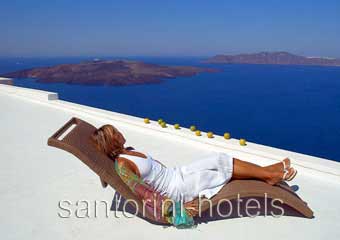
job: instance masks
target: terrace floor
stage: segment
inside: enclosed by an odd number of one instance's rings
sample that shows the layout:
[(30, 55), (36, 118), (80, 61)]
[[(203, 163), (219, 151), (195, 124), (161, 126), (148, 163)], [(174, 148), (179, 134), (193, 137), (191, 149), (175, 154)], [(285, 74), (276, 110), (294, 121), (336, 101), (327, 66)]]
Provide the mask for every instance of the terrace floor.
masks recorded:
[[(183, 135), (172, 134), (173, 129), (158, 130), (156, 124), (145, 128), (141, 119), (129, 116), (65, 102), (43, 92), (0, 85), (0, 130), (1, 134), (0, 147), (1, 157), (0, 180), (0, 202), (2, 209), (0, 221), (1, 239), (118, 239), (208, 239), (212, 238), (229, 239), (286, 239), (290, 237), (294, 239), (340, 239), (340, 164), (335, 162), (250, 143), (245, 147), (237, 146), (236, 139), (225, 145), (219, 137), (214, 140), (205, 139), (197, 141), (189, 135), (191, 133), (183, 128)], [(127, 138), (127, 144), (148, 153), (168, 166), (186, 164), (214, 151), (232, 152), (236, 157), (263, 165), (276, 162), (284, 156), (292, 157), (295, 161), (299, 174), (291, 184), (299, 187), (298, 193), (314, 211), (315, 219), (309, 219), (285, 216), (278, 218), (267, 216), (236, 218), (210, 222), (198, 225), (196, 229), (179, 230), (173, 227), (165, 228), (151, 224), (137, 217), (127, 218), (119, 214), (115, 216), (111, 210), (108, 218), (99, 210), (99, 216), (94, 217), (94, 201), (106, 201), (111, 205), (115, 191), (111, 188), (102, 189), (98, 177), (79, 160), (69, 153), (47, 146), (47, 138), (74, 115), (98, 126), (109, 123), (119, 128)], [(87, 200), (90, 204), (89, 218), (76, 218), (75, 210), (83, 209), (84, 205), (75, 206), (77, 200)], [(57, 214), (62, 212), (58, 206), (60, 200), (68, 200), (71, 204), (72, 214), (70, 218), (62, 218)]]

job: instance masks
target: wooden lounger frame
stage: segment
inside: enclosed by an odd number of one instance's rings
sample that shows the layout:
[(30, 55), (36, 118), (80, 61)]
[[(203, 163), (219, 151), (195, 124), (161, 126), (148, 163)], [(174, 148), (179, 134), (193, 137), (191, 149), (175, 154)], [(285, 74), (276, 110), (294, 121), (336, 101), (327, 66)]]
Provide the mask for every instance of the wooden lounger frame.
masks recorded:
[[(77, 157), (99, 176), (101, 180), (107, 183), (117, 191), (126, 199), (134, 200), (138, 205), (139, 210), (143, 209), (142, 201), (136, 197), (132, 191), (128, 188), (114, 170), (114, 162), (104, 154), (98, 151), (95, 147), (89, 136), (97, 129), (94, 126), (80, 119), (74, 117), (71, 119), (48, 139), (48, 145), (67, 151)], [(268, 198), (275, 199), (279, 199), (285, 204), (289, 206), (298, 212), (303, 216), (309, 218), (313, 218), (313, 211), (308, 207), (306, 203), (299, 198), (295, 193), (288, 188), (283, 186), (272, 186), (261, 181), (253, 180), (234, 180), (225, 185), (218, 194), (217, 194), (211, 199), (214, 206), (222, 199), (232, 200), (239, 197), (243, 198), (252, 197), (264, 197), (264, 193), (266, 193)], [(202, 212), (208, 210), (210, 206), (209, 202), (204, 202), (201, 207)], [(152, 222), (156, 222), (152, 214), (147, 214), (144, 217)]]

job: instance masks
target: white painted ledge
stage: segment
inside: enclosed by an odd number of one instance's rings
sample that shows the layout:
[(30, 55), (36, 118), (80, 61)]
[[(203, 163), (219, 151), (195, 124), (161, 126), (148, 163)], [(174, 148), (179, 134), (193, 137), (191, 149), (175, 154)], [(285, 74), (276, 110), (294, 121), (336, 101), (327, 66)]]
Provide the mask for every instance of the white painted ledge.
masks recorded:
[(247, 141), (247, 146), (239, 146), (239, 139), (233, 139), (227, 140), (220, 136), (216, 135), (211, 139), (206, 137), (206, 132), (201, 132), (202, 136), (198, 137), (190, 130), (182, 127), (181, 130), (175, 130), (172, 124), (167, 124), (167, 128), (161, 128), (155, 120), (149, 124), (145, 124), (142, 118), (82, 105), (60, 100), (57, 93), (42, 91), (7, 85), (0, 85), (0, 93), (7, 94), (45, 105), (81, 116), (94, 118), (104, 122), (115, 122), (132, 127), (138, 131), (147, 131), (157, 135), (161, 135), (176, 141), (183, 141), (201, 145), (212, 150), (221, 151), (225, 151), (232, 154), (236, 157), (243, 156), (253, 157), (259, 159), (266, 159), (275, 161), (279, 161), (286, 157), (292, 158), (295, 167), (302, 168), (306, 171), (315, 171), (335, 177), (335, 179), (340, 180), (340, 163), (326, 159), (298, 153), (253, 143)]
[(39, 100), (41, 101), (58, 100), (58, 94), (56, 93), (39, 90), (25, 88), (8, 85), (0, 84), (0, 92), (1, 92), (22, 97), (29, 99)]
[(12, 79), (10, 78), (8, 78), (0, 77), (0, 84), (12, 85), (13, 83)]

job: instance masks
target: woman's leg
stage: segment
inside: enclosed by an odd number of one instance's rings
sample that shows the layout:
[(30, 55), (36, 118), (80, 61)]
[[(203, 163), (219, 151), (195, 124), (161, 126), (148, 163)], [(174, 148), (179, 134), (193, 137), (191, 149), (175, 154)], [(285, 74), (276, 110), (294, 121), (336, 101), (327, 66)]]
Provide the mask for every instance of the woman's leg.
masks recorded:
[[(234, 158), (233, 163), (233, 174), (232, 178), (235, 179), (257, 179), (265, 181), (270, 184), (275, 184), (283, 180), (283, 176), (284, 174), (283, 167), (279, 168), (277, 164), (271, 165), (266, 167), (262, 167), (258, 165), (248, 162), (244, 161)], [(286, 174), (289, 176), (290, 174), (291, 173)]]

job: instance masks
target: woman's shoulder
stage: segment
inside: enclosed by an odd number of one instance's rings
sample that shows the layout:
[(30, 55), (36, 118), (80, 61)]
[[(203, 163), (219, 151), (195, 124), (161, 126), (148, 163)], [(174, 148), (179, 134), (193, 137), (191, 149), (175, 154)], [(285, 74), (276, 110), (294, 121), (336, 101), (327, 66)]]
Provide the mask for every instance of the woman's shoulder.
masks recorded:
[(139, 157), (146, 158), (148, 157), (148, 154), (145, 154), (134, 149), (130, 149), (128, 148), (119, 155), (127, 155)]
[(131, 170), (132, 172), (136, 174), (140, 177), (140, 173), (138, 168), (136, 164), (127, 157), (123, 156), (119, 156), (116, 160), (119, 168), (123, 168)]

